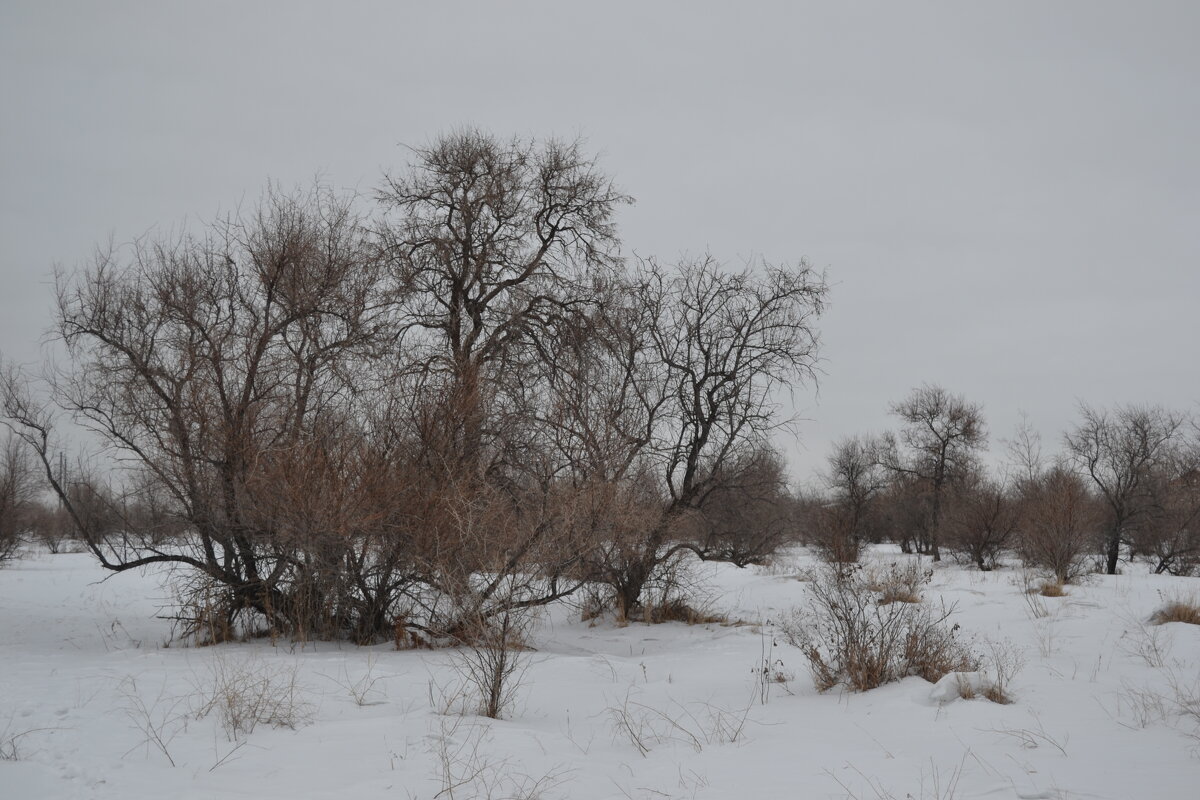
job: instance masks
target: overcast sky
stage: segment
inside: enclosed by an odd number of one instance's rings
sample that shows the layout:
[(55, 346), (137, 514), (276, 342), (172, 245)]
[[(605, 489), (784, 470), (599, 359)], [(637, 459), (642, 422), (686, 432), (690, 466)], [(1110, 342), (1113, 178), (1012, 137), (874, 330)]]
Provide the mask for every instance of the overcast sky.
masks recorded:
[(33, 362), (50, 317), (52, 267), (81, 265), (98, 243), (207, 219), (259, 194), (268, 180), (301, 185), (319, 174), (332, 185), (369, 191), (408, 160), (403, 144), (420, 144), (453, 127), (471, 123), (499, 134), (583, 136), (636, 204), (620, 212), (626, 252), (669, 258), (707, 250), (736, 266), (750, 256), (827, 268), (834, 286), (831, 309), (821, 323), (826, 361), (819, 396), (807, 385), (795, 393), (799, 439), (785, 442), (798, 476), (809, 474), (840, 435), (888, 428), (887, 406), (927, 380), (984, 403), (996, 450), (1025, 410), (1054, 447), (1081, 399), (1095, 403), (1144, 402), (1195, 410), (1200, 385), (1200, 2), (699, 3), (601, 2), (583, 3), (1, 2), (0, 16), (0, 353)]

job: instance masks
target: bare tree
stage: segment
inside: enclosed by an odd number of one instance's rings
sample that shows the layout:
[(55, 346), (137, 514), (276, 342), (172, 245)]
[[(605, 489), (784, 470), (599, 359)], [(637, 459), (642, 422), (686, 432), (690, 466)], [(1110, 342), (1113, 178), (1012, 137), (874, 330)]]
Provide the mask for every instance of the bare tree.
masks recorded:
[(520, 360), (535, 342), (592, 300), (577, 287), (587, 288), (600, 273), (618, 264), (618, 241), (613, 216), (617, 207), (630, 201), (583, 151), (580, 142), (501, 140), (475, 129), (462, 129), (415, 150), (416, 162), (402, 174), (389, 176), (377, 197), (390, 215), (384, 230), (386, 254), (398, 302), (402, 357), (423, 373), (453, 414), (442, 421), (453, 458), (471, 469), (480, 468), (488, 434), (495, 434), (497, 407), (488, 408), (490, 397), (507, 367)]
[(1154, 509), (1151, 487), (1153, 471), (1166, 460), (1183, 421), (1181, 416), (1159, 407), (1118, 406), (1111, 412), (1082, 405), (1080, 409), (1082, 421), (1063, 437), (1070, 460), (1096, 485), (1107, 508), (1107, 531), (1104, 542), (1105, 567), (1107, 574), (1116, 574), (1122, 545), (1130, 543), (1131, 528)]
[(1180, 436), (1163, 459), (1151, 473), (1148, 491), (1151, 497), (1148, 511), (1132, 524), (1133, 550), (1153, 557), (1155, 573), (1167, 572), (1180, 575), (1195, 574), (1200, 567), (1200, 423), (1193, 419), (1191, 437)]
[[(21, 376), (11, 375), (5, 386), (5, 411), (12, 424), (41, 458), (46, 478), (72, 518), (87, 547), (107, 570), (121, 571), (161, 562), (191, 567), (227, 589), (236, 607), (253, 609), (283, 629), (296, 629), (304, 604), (289, 590), (309, 569), (282, 520), (263, 513), (275, 488), (262, 477), (296, 454), (308, 451), (323, 426), (347, 418), (364, 378), (355, 368), (374, 351), (378, 333), (376, 250), (349, 200), (321, 188), (291, 196), (272, 190), (254, 211), (218, 221), (203, 236), (135, 242), (127, 251), (102, 252), (91, 267), (75, 275), (59, 276), (57, 328), (71, 355), (73, 370), (52, 382), (54, 400), (129, 465), (124, 481), (111, 487), (92, 481), (65, 487), (52, 465), (54, 409), (23, 390)], [(164, 511), (184, 524), (186, 536), (166, 541), (130, 512), (147, 492), (164, 502)]]
[(1001, 440), (1007, 451), (1006, 465), (1012, 472), (1018, 484), (1037, 479), (1045, 468), (1041, 435), (1034, 427), (1026, 414), (1022, 411), (1020, 420), (1012, 438)]
[(6, 432), (0, 444), (0, 564), (12, 558), (17, 552), (22, 540), (22, 535), (30, 523), (37, 489), (34, 469), (27, 446), (18, 437)]
[[(503, 140), (475, 129), (462, 129), (414, 150), (414, 161), (404, 172), (388, 176), (377, 196), (385, 211), (382, 234), (394, 305), (396, 384), (411, 400), (406, 414), (429, 482), (455, 488), (458, 498), (432, 486), (415, 525), (444, 533), (450, 543), (465, 535), (472, 549), (439, 548), (440, 555), (426, 560), (427, 572), (438, 594), (461, 595), (451, 604), (464, 619), (446, 622), (454, 630), (480, 615), (506, 614), (513, 605), (546, 602), (571, 591), (576, 583), (559, 580), (581, 554), (568, 543), (581, 529), (564, 496), (564, 481), (582, 480), (570, 462), (580, 451), (556, 449), (571, 428), (551, 402), (566, 403), (563, 386), (546, 364), (585, 369), (590, 357), (570, 362), (571, 353), (587, 352), (586, 333), (596, 322), (598, 305), (620, 262), (614, 212), (631, 199), (621, 193), (579, 142)], [(486, 568), (492, 578), (478, 586), (469, 576)], [(517, 574), (541, 576), (542, 582), (512, 580)]]
[(828, 457), (824, 480), (829, 496), (828, 502), (822, 505), (818, 514), (811, 518), (812, 530), (810, 535), (831, 560), (842, 562), (857, 561), (862, 542), (874, 535), (878, 520), (877, 508), (880, 495), (888, 486), (888, 475), (879, 462), (879, 442), (871, 437), (854, 436), (839, 440)]
[(891, 439), (883, 450), (883, 463), (894, 472), (908, 475), (928, 485), (930, 494), (930, 513), (927, 548), (935, 561), (940, 560), (940, 532), (944, 499), (950, 482), (958, 475), (972, 468), (976, 454), (987, 442), (981, 406), (967, 402), (962, 396), (951, 394), (940, 386), (925, 384), (911, 393), (908, 398), (892, 406), (891, 413), (901, 419), (904, 424), (899, 437), (904, 450), (900, 451)]
[[(790, 501), (766, 436), (781, 423), (774, 393), (813, 376), (817, 350), (815, 325), (828, 288), (806, 265), (727, 271), (710, 258), (666, 270), (648, 262), (624, 271), (613, 217), (628, 200), (577, 143), (508, 141), (465, 129), (415, 149), (413, 163), (377, 192), (383, 211), (369, 224), (352, 200), (321, 189), (290, 196), (271, 190), (258, 208), (217, 221), (200, 235), (146, 240), (100, 254), (90, 268), (58, 279), (57, 333), (69, 348), (71, 366), (48, 382), (47, 400), (14, 372), (1, 385), (6, 418), (39, 459), (44, 474), (86, 547), (111, 571), (162, 563), (182, 567), (194, 608), (183, 621), (228, 631), (239, 614), (298, 636), (349, 636), (365, 642), (396, 631), (470, 641), (492, 621), (569, 594), (587, 579), (609, 582), (626, 613), (635, 608), (658, 570), (685, 552), (749, 563), (786, 535)], [(66, 480), (53, 467), (62, 412), (100, 437), (118, 468)]]
[(644, 587), (680, 554), (688, 550), (703, 558), (715, 556), (722, 547), (709, 550), (682, 531), (688, 517), (702, 512), (710, 495), (731, 488), (748, 474), (740, 465), (750, 464), (765, 443), (767, 434), (782, 424), (773, 393), (814, 378), (819, 342), (815, 325), (828, 291), (825, 280), (803, 262), (794, 268), (765, 267), (729, 273), (711, 256), (666, 270), (653, 261), (643, 263), (628, 287), (634, 305), (644, 310), (649, 325), (649, 384), (635, 390), (646, 412), (648, 437), (639, 457), (643, 472), (663, 499), (659, 521), (621, 548), (621, 562), (599, 565), (616, 592), (619, 611), (626, 615), (639, 608)]

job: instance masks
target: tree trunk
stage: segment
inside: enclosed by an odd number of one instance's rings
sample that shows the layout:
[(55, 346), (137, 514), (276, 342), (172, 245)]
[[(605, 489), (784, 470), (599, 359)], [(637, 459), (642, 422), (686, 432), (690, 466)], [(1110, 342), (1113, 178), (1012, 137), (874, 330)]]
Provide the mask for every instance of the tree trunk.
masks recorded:
[(1120, 553), (1120, 545), (1121, 541), (1120, 532), (1120, 526), (1113, 529), (1110, 533), (1107, 544), (1106, 561), (1106, 574), (1113, 575), (1117, 574), (1117, 569)]

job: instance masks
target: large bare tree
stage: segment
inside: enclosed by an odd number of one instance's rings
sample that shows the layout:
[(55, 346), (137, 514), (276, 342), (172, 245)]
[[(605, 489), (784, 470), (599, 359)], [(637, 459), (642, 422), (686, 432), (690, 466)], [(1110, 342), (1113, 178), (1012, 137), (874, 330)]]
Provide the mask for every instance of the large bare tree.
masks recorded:
[[(55, 411), (23, 389), (18, 375), (5, 382), (5, 411), (17, 430), (41, 458), (47, 478), (91, 551), (107, 569), (121, 571), (163, 561), (192, 567), (228, 591), (232, 608), (253, 608), (281, 627), (295, 629), (304, 610), (294, 587), (313, 575), (299, 527), (269, 510), (278, 487), (270, 477), (287, 474), (336, 429), (350, 426), (351, 410), (363, 381), (356, 367), (377, 348), (377, 251), (349, 200), (321, 188), (290, 195), (270, 190), (257, 209), (217, 221), (203, 235), (142, 240), (123, 250), (102, 252), (90, 267), (58, 279), (57, 331), (68, 350), (72, 367), (52, 383), (55, 402), (114, 453), (125, 477), (115, 482), (91, 481), (89, 491), (62, 484), (53, 466)], [(147, 495), (158, 499), (162, 512), (184, 523), (183, 536), (163, 540), (143, 514)]]
[[(442, 550), (453, 559), (439, 558), (426, 570), (441, 594), (457, 596), (461, 618), (476, 618), (520, 604), (544, 602), (571, 591), (575, 584), (558, 580), (580, 553), (566, 539), (578, 533), (578, 520), (561, 483), (564, 453), (555, 450), (554, 426), (568, 423), (549, 405), (548, 357), (569, 368), (570, 352), (560, 353), (559, 346), (592, 330), (600, 298), (621, 263), (614, 214), (628, 201), (579, 142), (504, 140), (476, 129), (461, 129), (416, 149), (409, 168), (388, 176), (377, 196), (385, 212), (381, 230), (391, 289), (398, 382), (411, 398), (409, 413), (430, 480), (456, 489), (452, 495), (434, 487), (427, 495), (444, 501), (425, 506), (429, 524), (462, 546)], [(514, 576), (545, 575), (540, 585)], [(492, 576), (481, 584), (470, 577), (483, 573)]]

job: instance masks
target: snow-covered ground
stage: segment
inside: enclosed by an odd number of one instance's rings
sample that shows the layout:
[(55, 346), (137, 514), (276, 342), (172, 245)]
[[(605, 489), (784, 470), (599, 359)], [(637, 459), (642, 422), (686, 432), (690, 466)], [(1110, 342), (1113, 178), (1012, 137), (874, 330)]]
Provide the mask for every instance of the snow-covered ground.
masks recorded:
[[(747, 624), (655, 625), (580, 622), (578, 611), (560, 606), (541, 617), (515, 708), (505, 721), (438, 712), (455, 700), (452, 652), (267, 641), (193, 649), (169, 642), (170, 624), (156, 616), (167, 594), (159, 574), (124, 574), (109, 578), (85, 555), (33, 553), (0, 571), (0, 749), (17, 759), (0, 761), (0, 798), (469, 798), (473, 797), (612, 798), (1109, 798), (1127, 800), (1200, 797), (1200, 737), (1196, 719), (1178, 714), (1179, 693), (1200, 693), (1200, 626), (1146, 624), (1166, 596), (1197, 591), (1200, 580), (1148, 575), (1136, 565), (1119, 577), (1094, 576), (1062, 598), (1044, 598), (1046, 616), (1036, 616), (1013, 569), (984, 573), (940, 565), (925, 596), (958, 605), (954, 618), (982, 652), (990, 642), (1006, 642), (1024, 654), (1025, 666), (1013, 681), (1011, 706), (978, 699), (934, 702), (930, 684), (916, 677), (863, 694), (816, 693), (800, 653), (773, 636), (770, 622), (805, 600), (806, 584), (793, 577), (810, 560), (802, 552), (771, 570), (704, 567), (714, 609)], [(220, 676), (267, 676), (275, 687), (292, 685), (296, 729), (259, 726), (232, 739), (219, 713), (197, 716)], [(765, 704), (756, 671), (766, 657), (794, 676), (788, 685), (772, 684)], [(910, 558), (881, 551), (874, 558)]]

